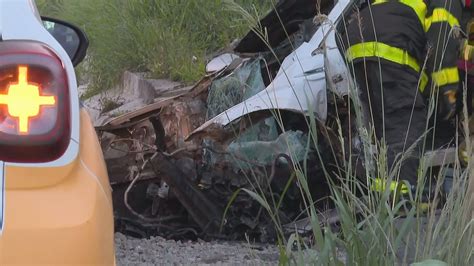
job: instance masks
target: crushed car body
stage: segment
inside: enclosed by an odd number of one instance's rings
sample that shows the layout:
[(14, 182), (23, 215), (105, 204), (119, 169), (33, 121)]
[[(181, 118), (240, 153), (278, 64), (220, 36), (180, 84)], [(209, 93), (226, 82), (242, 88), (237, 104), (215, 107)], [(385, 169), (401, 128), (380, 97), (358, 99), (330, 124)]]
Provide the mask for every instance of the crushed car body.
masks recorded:
[[(294, 42), (290, 42), (286, 45), (296, 49), (288, 55), (279, 59), (283, 59), (278, 71), (266, 89), (221, 113), (206, 122), (192, 133), (191, 137), (204, 131), (213, 124), (225, 126), (239, 118), (255, 112), (279, 109), (308, 115), (309, 112), (314, 112), (320, 121), (325, 121), (327, 116), (327, 88), (331, 89), (341, 97), (348, 94), (348, 90), (351, 79), (345, 61), (336, 44), (336, 35), (334, 27), (341, 15), (348, 6), (351, 1), (339, 1), (329, 10), (330, 1), (324, 1), (326, 9), (330, 11), (327, 17), (323, 15), (313, 35), (305, 42), (305, 36), (307, 29), (307, 20), (314, 21), (314, 15), (305, 18), (295, 19), (300, 23), (298, 31), (292, 34), (299, 35)], [(252, 51), (258, 54), (270, 49), (262, 46), (260, 50), (246, 50), (240, 47), (245, 43), (257, 45), (262, 41), (249, 41), (254, 34), (253, 32), (245, 37), (235, 50), (241, 50), (245, 52)], [(275, 16), (273, 12), (262, 20), (262, 25), (271, 18)], [(316, 6), (314, 1), (306, 1), (305, 7)], [(265, 24), (278, 25), (278, 21), (275, 17), (272, 21)], [(276, 67), (266, 65), (267, 60), (263, 62), (265, 69), (271, 69)], [(289, 48), (284, 47), (271, 48), (277, 51)], [(285, 42), (286, 36), (277, 36), (284, 39), (280, 40)], [(289, 4), (288, 9), (294, 8)], [(279, 3), (284, 6), (285, 1)], [(275, 42), (275, 37), (270, 43)], [(295, 4), (295, 1), (287, 1)], [(289, 23), (294, 23), (293, 19)], [(270, 57), (275, 56), (271, 53)], [(271, 28), (268, 32), (272, 32)], [(256, 36), (252, 38), (260, 38)]]
[[(299, 162), (307, 161), (308, 180), (315, 198), (324, 199), (329, 194), (322, 164), (336, 166), (343, 156), (336, 144), (338, 125), (334, 114), (337, 108), (339, 117), (348, 116), (347, 100), (352, 80), (343, 56), (336, 44), (336, 25), (352, 7), (354, 1), (282, 0), (260, 23), (261, 29), (253, 28), (233, 49), (215, 57), (206, 67), (207, 75), (192, 87), (179, 87), (158, 94), (151, 103), (130, 112), (110, 116), (97, 126), (113, 189), (116, 223), (117, 230), (140, 236), (158, 234), (172, 238), (209, 236), (236, 239), (246, 235), (261, 241), (276, 240), (276, 233), (270, 217), (249, 191), (255, 191), (267, 197), (285, 196), (281, 200), (279, 216), (283, 224), (293, 223), (304, 211), (300, 190), (294, 172)], [(309, 132), (313, 125), (317, 128), (318, 142), (312, 141)], [(258, 30), (265, 30), (269, 39), (262, 40)], [(323, 200), (320, 207), (324, 209), (327, 203)]]

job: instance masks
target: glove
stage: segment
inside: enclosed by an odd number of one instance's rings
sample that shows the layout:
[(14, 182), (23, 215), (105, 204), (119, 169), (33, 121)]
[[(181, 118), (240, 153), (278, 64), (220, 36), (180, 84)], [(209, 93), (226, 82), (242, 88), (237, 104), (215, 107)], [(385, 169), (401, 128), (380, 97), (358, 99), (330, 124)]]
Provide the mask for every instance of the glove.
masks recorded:
[(439, 94), (438, 97), (438, 116), (442, 119), (447, 121), (454, 117), (456, 110), (457, 104), (456, 106), (457, 100), (457, 92), (455, 89), (445, 88), (446, 89), (440, 88)]
[(474, 60), (474, 45), (468, 44), (468, 42), (469, 41), (465, 40), (461, 43), (461, 54), (460, 59), (465, 60), (463, 61), (471, 62), (471, 64)]

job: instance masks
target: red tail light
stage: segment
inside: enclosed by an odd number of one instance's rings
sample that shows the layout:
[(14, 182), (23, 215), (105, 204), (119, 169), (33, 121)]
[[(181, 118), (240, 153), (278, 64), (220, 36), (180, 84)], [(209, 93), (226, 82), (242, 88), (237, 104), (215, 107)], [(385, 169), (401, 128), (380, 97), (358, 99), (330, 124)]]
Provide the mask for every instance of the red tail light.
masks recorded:
[(69, 91), (66, 73), (61, 61), (53, 51), (45, 45), (37, 42), (3, 41), (0, 45), (0, 160), (11, 162), (46, 162), (58, 159), (65, 151), (70, 141), (70, 114)]

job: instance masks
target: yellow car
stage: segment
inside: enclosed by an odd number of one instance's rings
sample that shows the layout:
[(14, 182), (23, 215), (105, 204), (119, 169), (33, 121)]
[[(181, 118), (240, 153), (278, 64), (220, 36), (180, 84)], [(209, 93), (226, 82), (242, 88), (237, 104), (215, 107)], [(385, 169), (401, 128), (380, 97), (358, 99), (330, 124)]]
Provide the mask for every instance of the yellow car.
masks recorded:
[(0, 265), (20, 264), (25, 265), (115, 265), (111, 190), (104, 161), (95, 131), (87, 113), (80, 105), (74, 68), (84, 57), (88, 44), (86, 37), (79, 29), (65, 22), (47, 18), (41, 19), (33, 0), (0, 0)]

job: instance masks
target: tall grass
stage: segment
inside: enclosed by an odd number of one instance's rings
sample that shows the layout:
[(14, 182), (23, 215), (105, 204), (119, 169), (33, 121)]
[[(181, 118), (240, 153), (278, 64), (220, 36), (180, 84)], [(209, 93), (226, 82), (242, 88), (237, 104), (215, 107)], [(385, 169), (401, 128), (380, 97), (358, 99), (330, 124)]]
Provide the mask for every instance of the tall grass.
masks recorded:
[[(221, 0), (79, 0), (36, 0), (41, 14), (66, 20), (79, 26), (86, 32), (91, 42), (87, 61), (80, 70), (80, 74), (87, 77), (91, 82), (89, 95), (113, 87), (124, 70), (149, 72), (150, 77), (159, 78), (168, 78), (186, 83), (192, 83), (202, 77), (206, 61), (211, 55), (237, 38), (242, 36), (248, 29), (248, 22), (242, 19), (240, 15), (228, 11)], [(269, 6), (268, 1), (246, 0), (235, 0), (246, 9), (255, 9), (265, 13)]]
[[(443, 178), (439, 175), (436, 196), (427, 213), (421, 213), (419, 209), (409, 207), (417, 205), (420, 190), (410, 197), (399, 201), (393, 201), (393, 196), (388, 189), (382, 193), (372, 193), (367, 190), (367, 182), (377, 174), (367, 169), (365, 177), (359, 178), (354, 175), (352, 161), (341, 162), (339, 171), (333, 172), (326, 169), (323, 178), (332, 183), (331, 196), (340, 217), (340, 231), (332, 231), (318, 220), (318, 211), (314, 205), (317, 199), (312, 199), (308, 182), (307, 161), (293, 162), (294, 176), (300, 187), (307, 215), (311, 221), (313, 242), (307, 242), (296, 233), (287, 238), (278, 215), (280, 201), (266, 197), (259, 187), (245, 191), (261, 204), (271, 217), (279, 234), (281, 264), (354, 265), (384, 265), (405, 264), (433, 259), (446, 262), (450, 265), (474, 265), (474, 178), (474, 160), (471, 159), (465, 168), (458, 163), (453, 166), (455, 175), (452, 193), (448, 195), (440, 209), (436, 211), (436, 202), (440, 200), (439, 192)], [(248, 30), (248, 25), (259, 19), (250, 12), (246, 12), (254, 4), (261, 10), (273, 5), (274, 1), (262, 1), (240, 0), (229, 9), (220, 0), (80, 0), (43, 0), (38, 3), (44, 14), (68, 20), (82, 27), (91, 38), (91, 48), (88, 60), (81, 72), (93, 80), (93, 92), (111, 87), (124, 70), (148, 71), (155, 77), (167, 77), (188, 82), (198, 79), (202, 75), (206, 57)], [(375, 155), (370, 153), (372, 130), (366, 129), (361, 137), (366, 152), (363, 156), (366, 162), (373, 162), (380, 166), (387, 166), (386, 147), (382, 144)], [(306, 121), (310, 130), (308, 147), (316, 148), (316, 155), (320, 156), (317, 118), (311, 112)], [(356, 87), (349, 87), (352, 109), (355, 113), (356, 125), (359, 129), (364, 128)], [(378, 167), (377, 177), (388, 180), (396, 178), (385, 167)], [(343, 133), (340, 128), (339, 133), (339, 147), (345, 147)], [(463, 131), (458, 132), (459, 136), (469, 136), (466, 119)], [(420, 172), (420, 184), (426, 183), (426, 169)], [(467, 150), (471, 153), (473, 143), (467, 142)], [(258, 29), (262, 37), (266, 36), (264, 29)], [(317, 256), (310, 256), (312, 250), (317, 251)], [(275, 116), (278, 120), (281, 116), (277, 110)], [(351, 149), (346, 149), (343, 153), (351, 153)], [(427, 162), (421, 161), (422, 168)]]
[[(245, 191), (262, 205), (274, 222), (276, 231), (279, 235), (280, 257), (280, 264), (347, 265), (405, 265), (416, 262), (420, 265), (474, 265), (474, 178), (474, 160), (471, 153), (473, 147), (467, 136), (467, 149), (470, 159), (467, 165), (462, 167), (459, 161), (449, 167), (454, 168), (453, 191), (442, 200), (441, 189), (444, 178), (443, 174), (436, 175), (434, 197), (429, 203), (429, 207), (426, 212), (417, 207), (420, 202), (422, 188), (428, 181), (427, 161), (422, 159), (420, 165), (418, 190), (408, 197), (395, 199), (396, 195), (390, 191), (388, 185), (385, 191), (378, 193), (371, 192), (367, 185), (374, 176), (389, 181), (398, 179), (398, 171), (401, 162), (410, 152), (410, 146), (400, 157), (396, 168), (389, 172), (387, 165), (387, 147), (381, 142), (376, 153), (371, 153), (373, 130), (365, 127), (363, 122), (357, 87), (349, 87), (351, 109), (355, 114), (355, 123), (365, 150), (364, 160), (378, 165), (377, 169), (366, 169), (365, 176), (355, 177), (354, 166), (350, 160), (341, 162), (338, 171), (330, 172), (329, 168), (324, 168), (324, 177), (331, 185), (331, 197), (340, 218), (340, 230), (333, 231), (318, 220), (318, 210), (314, 207), (316, 199), (312, 198), (308, 184), (307, 161), (293, 162), (294, 174), (300, 188), (306, 211), (306, 215), (310, 218), (313, 242), (307, 242), (297, 232), (286, 238), (278, 218), (278, 205), (276, 200), (268, 196), (257, 186), (254, 191)], [(308, 146), (315, 147), (317, 156), (322, 157), (321, 153), (326, 151), (319, 150), (319, 142), (324, 140), (319, 139), (317, 119), (311, 112), (306, 121), (309, 127), (309, 141)], [(468, 128), (467, 110), (464, 110), (463, 129), (457, 132), (457, 139), (471, 134)], [(338, 135), (340, 143), (335, 143), (346, 155), (352, 153), (351, 149), (344, 150), (345, 138), (340, 125)], [(435, 110), (436, 100), (432, 97), (430, 111)], [(319, 22), (330, 23), (325, 16), (319, 16)], [(252, 17), (249, 13), (241, 10), (243, 17)], [(276, 109), (275, 119), (281, 117)], [(312, 251), (316, 251), (317, 256), (311, 256)], [(338, 125), (344, 123), (338, 119)], [(265, 37), (264, 31), (259, 35)], [(240, 10), (234, 6), (233, 10)], [(425, 141), (423, 136), (420, 142)]]

